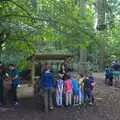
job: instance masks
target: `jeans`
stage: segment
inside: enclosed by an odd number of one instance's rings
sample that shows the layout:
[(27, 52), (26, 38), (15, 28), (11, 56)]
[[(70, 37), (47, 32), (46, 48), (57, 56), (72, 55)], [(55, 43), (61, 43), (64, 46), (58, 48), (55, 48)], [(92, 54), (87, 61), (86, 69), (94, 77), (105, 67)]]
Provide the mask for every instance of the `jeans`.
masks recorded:
[(4, 95), (4, 88), (1, 84), (0, 86), (0, 104), (3, 104), (4, 100), (3, 101)]
[(68, 90), (65, 94), (66, 98), (66, 106), (73, 104), (72, 103), (72, 92), (70, 90), (68, 93)]
[(44, 111), (47, 112), (48, 112), (48, 108), (51, 107), (49, 108), (53, 107), (53, 98), (52, 94), (53, 96), (53, 92), (52, 88), (44, 88), (44, 96), (43, 94), (44, 98)]
[(19, 85), (15, 84), (12, 84), (12, 94), (13, 100), (14, 102), (18, 102), (17, 91), (17, 86)]
[(79, 94), (79, 101), (80, 103), (84, 101), (84, 92), (80, 87)]
[(58, 106), (62, 106), (62, 94), (63, 96), (62, 92), (60, 92), (56, 91), (56, 103)]
[(85, 90), (84, 93), (84, 99), (85, 103), (88, 97), (88, 102), (90, 102), (94, 103), (94, 98), (93, 91), (91, 90)]

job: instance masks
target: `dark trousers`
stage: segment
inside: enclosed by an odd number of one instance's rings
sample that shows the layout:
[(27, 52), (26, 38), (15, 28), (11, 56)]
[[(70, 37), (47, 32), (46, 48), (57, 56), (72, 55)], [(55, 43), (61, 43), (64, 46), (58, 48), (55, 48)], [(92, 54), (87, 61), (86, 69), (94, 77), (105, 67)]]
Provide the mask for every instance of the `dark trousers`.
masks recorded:
[(48, 112), (48, 109), (52, 107), (53, 107), (53, 92), (52, 88), (44, 88), (44, 96), (43, 94), (44, 98), (44, 111), (47, 112)]
[(112, 86), (113, 84), (113, 78), (109, 78), (109, 86)]
[(84, 99), (86, 103), (88, 97), (88, 102), (90, 102), (94, 103), (94, 96), (92, 90), (85, 90), (84, 93)]
[(108, 85), (109, 77), (109, 75), (105, 75), (105, 85)]
[(17, 91), (17, 86), (19, 85), (15, 84), (12, 84), (12, 97), (14, 102), (18, 102)]
[(3, 104), (4, 102), (3, 97), (4, 99), (4, 88), (1, 84), (0, 86), (0, 103)]

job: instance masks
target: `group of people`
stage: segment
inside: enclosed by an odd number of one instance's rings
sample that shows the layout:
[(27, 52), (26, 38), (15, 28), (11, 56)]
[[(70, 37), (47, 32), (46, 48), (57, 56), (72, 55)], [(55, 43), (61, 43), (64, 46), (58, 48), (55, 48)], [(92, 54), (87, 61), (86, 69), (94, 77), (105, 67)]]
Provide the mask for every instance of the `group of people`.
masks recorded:
[(5, 84), (4, 83), (6, 78), (8, 82), (9, 80), (10, 85), (10, 89), (11, 93), (12, 103), (16, 105), (20, 103), (19, 102), (17, 95), (17, 87), (19, 83), (19, 72), (18, 71), (13, 64), (9, 64), (8, 67), (8, 74), (4, 69), (4, 67), (2, 63), (0, 61), (0, 105), (4, 105), (5, 103), (4, 92), (5, 88)]
[[(112, 86), (114, 83), (115, 87), (116, 87), (120, 79), (120, 67), (119, 69), (115, 69), (113, 65), (113, 67), (106, 66), (105, 71), (104, 69), (105, 77), (105, 84), (109, 86)], [(114, 80), (114, 81), (113, 82), (113, 80)]]
[[(62, 63), (61, 69), (57, 77), (57, 79), (55, 79), (52, 72), (51, 71), (51, 65), (47, 64), (48, 65), (44, 66), (44, 69), (41, 75), (40, 86), (43, 90), (44, 105), (44, 109), (47, 113), (48, 110), (53, 110), (54, 108), (54, 106), (60, 107), (64, 106), (68, 107), (74, 105), (78, 105), (83, 103), (87, 103), (91, 105), (95, 104), (94, 103), (94, 97), (93, 92), (95, 84), (95, 80), (91, 72), (90, 73), (82, 74), (75, 74), (77, 73), (68, 74), (67, 67), (63, 64)], [(7, 81), (11, 82), (10, 83), (10, 88), (12, 101), (15, 105), (19, 104), (19, 101), (17, 95), (17, 89), (19, 82), (20, 84), (19, 76), (19, 72), (13, 64), (9, 64), (8, 67), (8, 71), (6, 72), (4, 71), (4, 67), (2, 63), (0, 63), (0, 105), (4, 105), (5, 104), (4, 93), (4, 81), (7, 77)]]
[[(74, 73), (70, 74), (68, 74), (64, 72), (64, 74), (59, 73), (57, 79), (54, 83), (53, 73), (51, 72), (51, 68), (50, 66), (46, 66), (46, 67), (42, 74), (41, 78), (41, 82), (40, 87), (43, 88), (44, 105), (44, 109), (46, 113), (48, 110), (52, 110), (54, 109), (54, 105), (56, 105), (58, 107), (66, 106), (67, 107), (74, 105), (78, 105), (83, 103), (87, 103), (91, 105), (95, 104), (94, 103), (94, 97), (93, 92), (95, 84), (95, 80), (92, 73), (86, 73), (85, 75), (81, 74), (80, 73), (78, 77), (78, 75)], [(54, 103), (54, 97), (55, 95), (55, 104)], [(54, 95), (53, 94), (53, 90), (55, 90)]]

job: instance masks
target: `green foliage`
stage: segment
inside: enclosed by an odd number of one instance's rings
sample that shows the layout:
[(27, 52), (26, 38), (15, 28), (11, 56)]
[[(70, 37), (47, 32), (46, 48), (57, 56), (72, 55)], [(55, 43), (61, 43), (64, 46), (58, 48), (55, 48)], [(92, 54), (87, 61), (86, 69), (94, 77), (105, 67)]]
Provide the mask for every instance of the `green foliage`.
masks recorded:
[[(26, 57), (33, 53), (38, 52), (74, 52), (75, 55), (78, 55), (80, 51), (80, 46), (86, 49), (88, 53), (94, 54), (94, 51), (96, 51), (95, 54), (99, 54), (107, 45), (109, 49), (105, 49), (107, 53), (105, 54), (110, 58), (114, 55), (118, 58), (119, 48), (118, 44), (119, 38), (119, 32), (118, 34), (119, 29), (118, 26), (115, 30), (114, 26), (108, 33), (109, 30), (105, 32), (108, 36), (104, 38), (104, 32), (103, 34), (103, 38), (101, 41), (101, 35), (93, 29), (93, 24), (94, 26), (93, 19), (94, 19), (93, 14), (94, 8), (92, 3), (95, 3), (95, 0), (88, 0), (86, 4), (85, 12), (85, 16), (80, 16), (80, 7), (77, 3), (76, 5), (74, 0), (1, 0), (0, 3), (0, 42), (1, 60), (3, 61), (7, 58), (6, 62), (12, 62), (18, 64), (22, 69), (25, 64)], [(109, 4), (110, 7), (112, 5), (113, 14), (114, 12), (116, 16), (120, 12), (115, 9), (119, 8), (117, 0), (114, 4)], [(112, 50), (113, 45), (117, 49)], [(103, 49), (101, 51), (99, 48), (100, 45)], [(115, 22), (115, 18), (112, 20), (117, 24), (119, 24)], [(91, 47), (91, 44), (95, 46)], [(103, 45), (104, 42), (104, 47)]]

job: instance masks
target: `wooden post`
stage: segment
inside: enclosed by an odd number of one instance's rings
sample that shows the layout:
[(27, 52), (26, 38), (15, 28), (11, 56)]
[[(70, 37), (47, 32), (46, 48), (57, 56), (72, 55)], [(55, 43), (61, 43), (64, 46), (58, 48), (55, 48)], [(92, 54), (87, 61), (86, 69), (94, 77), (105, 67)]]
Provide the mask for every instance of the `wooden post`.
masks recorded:
[(57, 63), (57, 71), (59, 71), (59, 63)]
[(36, 60), (32, 59), (32, 66), (31, 77), (32, 83), (34, 86), (35, 80), (35, 61)]

